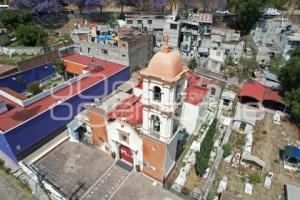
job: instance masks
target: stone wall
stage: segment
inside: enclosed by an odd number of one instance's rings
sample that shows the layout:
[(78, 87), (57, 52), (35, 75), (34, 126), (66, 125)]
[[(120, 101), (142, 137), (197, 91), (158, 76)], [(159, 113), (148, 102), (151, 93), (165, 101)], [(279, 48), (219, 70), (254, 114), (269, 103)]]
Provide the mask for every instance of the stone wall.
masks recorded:
[(40, 66), (47, 63), (52, 62), (57, 59), (59, 58), (59, 56), (58, 51), (54, 51), (42, 55), (36, 56), (32, 58), (21, 61), (17, 63), (18, 66), (20, 71), (22, 71), (34, 68), (38, 66)]
[(9, 47), (0, 47), (0, 54), (8, 55), (9, 56), (13, 56), (11, 55), (16, 54), (23, 55), (21, 54), (31, 55), (35, 55), (42, 54), (44, 52), (42, 47), (13, 47), (15, 48)]

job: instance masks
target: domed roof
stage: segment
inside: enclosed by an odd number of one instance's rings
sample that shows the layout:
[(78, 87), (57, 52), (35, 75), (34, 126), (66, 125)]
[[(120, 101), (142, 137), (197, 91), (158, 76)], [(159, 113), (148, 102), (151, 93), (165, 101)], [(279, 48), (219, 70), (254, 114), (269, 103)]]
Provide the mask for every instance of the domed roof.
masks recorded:
[(143, 71), (140, 73), (143, 75), (155, 77), (163, 80), (172, 82), (178, 80), (181, 76), (186, 70), (187, 69), (183, 66), (182, 59), (178, 51), (170, 51), (169, 47), (165, 46), (164, 45), (163, 49), (155, 54), (150, 61), (147, 68)]

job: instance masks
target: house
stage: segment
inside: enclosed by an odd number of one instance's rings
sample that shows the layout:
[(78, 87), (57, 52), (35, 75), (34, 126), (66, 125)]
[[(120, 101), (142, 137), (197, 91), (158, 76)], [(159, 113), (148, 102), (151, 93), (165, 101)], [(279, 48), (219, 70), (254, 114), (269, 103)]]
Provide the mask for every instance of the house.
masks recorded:
[(300, 32), (299, 30), (295, 30), (298, 32), (292, 31), (291, 31), (287, 29), (287, 30), (278, 35), (278, 36), (275, 41), (279, 49), (283, 55), (283, 57), (287, 60), (289, 60), (290, 56), (290, 54), (296, 47), (300, 45)]
[(209, 54), (208, 60), (206, 66), (205, 66), (208, 70), (216, 73), (220, 73), (221, 71), (222, 65), (223, 65), (225, 60), (224, 58), (224, 54), (220, 49), (218, 50), (210, 49)]
[(159, 14), (141, 13), (137, 13), (131, 14), (129, 13), (125, 15), (125, 19), (126, 25), (127, 27), (138, 28), (141, 30), (154, 31), (163, 31), (164, 24), (166, 20), (166, 18), (164, 15), (157, 13)]
[(128, 28), (121, 28), (117, 30), (112, 29), (106, 25), (88, 24), (80, 25), (80, 26), (72, 32), (71, 37), (74, 42), (75, 52), (91, 57), (99, 58), (100, 59), (129, 66), (131, 66), (132, 70), (136, 70), (138, 68), (147, 64), (152, 55), (152, 51), (154, 46), (154, 38), (152, 34), (148, 32), (144, 33), (137, 31), (132, 30)]
[(181, 21), (174, 16), (168, 16), (163, 29), (163, 36), (166, 37), (167, 37), (168, 44), (171, 48), (178, 49), (180, 45), (180, 41), (181, 31), (182, 24)]
[[(140, 169), (146, 175), (162, 183), (173, 167), (183, 148), (187, 134), (185, 130), (193, 131), (199, 118), (204, 114), (208, 89), (194, 84), (188, 84), (190, 73), (187, 68), (183, 65), (181, 57), (178, 51), (172, 50), (167, 46), (163, 46), (162, 50), (156, 53), (149, 62), (148, 67), (140, 71), (141, 77), (136, 87), (134, 87), (133, 92), (116, 90), (113, 94), (108, 96), (100, 101), (90, 104), (85, 105), (87, 112), (87, 119), (85, 120), (86, 132), (90, 132), (94, 146), (110, 154), (128, 164)], [(82, 133), (72, 131), (70, 134), (75, 136), (75, 140), (80, 140)], [(81, 119), (76, 121), (72, 126), (76, 128), (78, 125), (83, 124)], [(187, 110), (193, 108), (193, 116)], [(187, 118), (190, 122), (185, 122)]]
[(127, 13), (125, 16), (125, 26), (131, 28), (139, 29), (141, 31), (145, 31), (150, 32), (154, 35), (156, 44), (160, 43), (161, 44), (163, 40), (163, 31), (164, 27), (167, 17), (164, 15), (157, 13), (159, 14), (145, 13), (132, 13), (134, 14)]
[[(85, 56), (79, 55), (71, 55), (63, 58), (74, 64), (70, 69), (80, 66), (84, 69), (79, 73), (72, 76), (65, 80), (55, 72), (53, 65), (51, 63), (2, 78), (0, 80), (0, 99), (2, 102), (2, 108), (7, 107), (7, 111), (0, 114), (0, 128), (1, 132), (0, 137), (0, 149), (9, 160), (16, 165), (21, 160), (28, 155), (35, 149), (38, 148), (57, 135), (64, 129), (65, 125), (71, 121), (74, 117), (83, 110), (83, 104), (93, 102), (95, 98), (103, 98), (123, 82), (128, 80), (130, 75), (129, 67), (108, 61), (96, 60), (96, 66), (100, 67), (89, 66), (85, 61), (92, 59)], [(38, 82), (42, 85), (47, 86), (40, 94), (33, 95), (28, 92), (27, 85), (33, 82)], [(54, 84), (53, 80), (61, 79), (61, 82)]]
[(298, 27), (293, 25), (290, 20), (279, 16), (271, 19), (262, 19), (258, 20), (255, 28), (252, 32), (252, 46), (257, 53), (257, 60), (259, 64), (265, 64), (277, 53), (281, 53), (287, 61), (290, 57), (290, 53), (295, 47), (300, 45), (300, 33)]
[(264, 86), (279, 90), (280, 90), (280, 82), (277, 75), (273, 73), (266, 69), (261, 69), (263, 70), (255, 71), (254, 73), (255, 77), (255, 81), (259, 83), (264, 85)]

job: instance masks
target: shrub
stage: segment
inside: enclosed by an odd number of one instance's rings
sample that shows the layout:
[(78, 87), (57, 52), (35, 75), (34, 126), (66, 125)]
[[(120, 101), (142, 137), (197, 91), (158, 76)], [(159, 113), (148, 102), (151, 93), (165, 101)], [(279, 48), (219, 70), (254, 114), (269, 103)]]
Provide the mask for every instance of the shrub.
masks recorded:
[(26, 25), (21, 24), (21, 25), (18, 26), (16, 30), (16, 37), (19, 43), (25, 46), (45, 46), (47, 41), (47, 35), (42, 28), (38, 26)]
[(10, 30), (14, 30), (19, 24), (27, 24), (31, 22), (32, 20), (32, 16), (29, 12), (22, 10), (17, 10), (19, 11), (13, 10), (8, 9), (6, 10), (1, 10), (0, 13), (0, 23), (6, 28)]
[(193, 70), (194, 69), (198, 66), (198, 64), (195, 58), (192, 58), (188, 63), (188, 65), (189, 69)]
[(61, 75), (65, 74), (64, 73), (64, 63), (59, 59), (57, 59), (53, 62), (54, 68), (56, 72), (57, 73)]
[(222, 147), (224, 152), (223, 157), (226, 157), (230, 155), (232, 150), (232, 148), (230, 144), (224, 144)]
[(261, 176), (257, 173), (255, 172), (249, 175), (250, 182), (254, 184), (258, 184), (261, 183)]
[(36, 81), (31, 83), (27, 86), (27, 89), (34, 95), (36, 95), (42, 92), (42, 90), (38, 82)]

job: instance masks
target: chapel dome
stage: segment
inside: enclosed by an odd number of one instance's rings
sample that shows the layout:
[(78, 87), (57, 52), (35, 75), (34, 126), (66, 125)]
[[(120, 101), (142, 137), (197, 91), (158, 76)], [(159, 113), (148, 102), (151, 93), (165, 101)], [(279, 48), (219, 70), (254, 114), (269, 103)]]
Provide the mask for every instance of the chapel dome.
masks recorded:
[(165, 80), (173, 80), (175, 79), (185, 71), (180, 53), (177, 51), (171, 51), (169, 47), (168, 46), (164, 46), (161, 51), (157, 52), (152, 58), (149, 63), (147, 68), (144, 70), (142, 74), (150, 76), (159, 78)]

